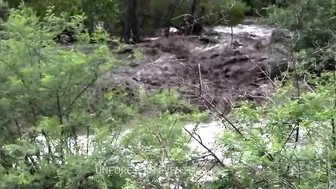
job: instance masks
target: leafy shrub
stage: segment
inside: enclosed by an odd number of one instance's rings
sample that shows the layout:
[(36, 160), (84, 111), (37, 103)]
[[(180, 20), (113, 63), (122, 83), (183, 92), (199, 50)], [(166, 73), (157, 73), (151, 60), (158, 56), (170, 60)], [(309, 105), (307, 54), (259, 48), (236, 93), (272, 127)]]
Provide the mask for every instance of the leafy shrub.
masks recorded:
[[(207, 9), (205, 16), (204, 22), (208, 25), (218, 25), (222, 24), (233, 25), (233, 26), (238, 24), (242, 22), (245, 17), (245, 13), (249, 11), (250, 9), (245, 3), (239, 0), (232, 0), (228, 1), (224, 0), (219, 0), (221, 1), (216, 1), (214, 2), (210, 1), (206, 4), (205, 5)], [(208, 17), (207, 15), (212, 15)]]
[[(90, 44), (88, 34), (82, 33), (84, 17), (80, 15), (71, 16), (69, 22), (67, 16), (56, 16), (49, 8), (45, 17), (39, 18), (34, 10), (21, 5), (20, 9), (12, 9), (8, 21), (3, 24), (5, 37), (0, 39), (0, 91), (0, 126), (0, 188), (16, 189), (35, 188), (77, 189), (84, 188), (96, 188), (117, 189), (136, 184), (140, 187), (154, 183), (159, 187), (163, 184), (158, 179), (166, 174), (163, 170), (149, 176), (156, 180), (144, 180), (131, 163), (136, 160), (151, 162), (157, 165), (161, 160), (158, 156), (164, 147), (169, 150), (164, 155), (169, 158), (176, 158), (176, 162), (180, 162), (185, 159), (188, 151), (185, 147), (186, 136), (182, 127), (186, 121), (202, 121), (206, 116), (195, 111), (188, 114), (181, 112), (168, 112), (171, 105), (176, 109), (186, 104), (178, 102), (176, 95), (166, 96), (166, 92), (151, 96), (144, 96), (141, 100), (143, 107), (149, 107), (160, 114), (149, 118), (142, 115), (136, 104), (128, 105), (122, 94), (118, 95), (112, 92), (106, 94), (103, 100), (104, 106), (90, 116), (86, 111), (91, 94), (89, 89), (98, 78), (112, 68), (119, 66), (121, 61), (116, 60), (107, 47), (106, 40), (99, 41), (95, 44)], [(55, 43), (53, 39), (56, 34), (62, 31), (66, 27), (72, 27), (79, 36), (79, 41), (73, 47), (61, 46)], [(109, 169), (110, 165), (132, 171), (122, 173)], [(122, 132), (129, 128), (133, 128), (128, 137), (120, 138)], [(105, 32), (97, 32), (94, 36), (100, 39), (107, 39)], [(155, 167), (156, 172), (163, 167)], [(128, 116), (127, 120), (123, 119), (123, 115)], [(163, 141), (168, 146), (161, 146)], [(161, 140), (154, 136), (162, 136)], [(84, 138), (83, 133), (87, 134)]]
[(324, 73), (325, 82), (318, 79), (314, 80), (314, 89), (305, 89), (305, 84), (300, 82), (299, 89), (292, 89), (297, 81), (291, 81), (272, 95), (272, 101), (265, 107), (259, 107), (255, 109), (250, 103), (242, 103), (241, 107), (235, 109), (231, 116), (231, 120), (235, 120), (236, 126), (240, 126), (243, 137), (235, 132), (228, 131), (224, 132), (221, 138), (222, 149), (227, 149), (225, 152), (225, 157), (230, 159), (230, 163), (226, 164), (226, 167), (217, 169), (218, 179), (210, 185), (217, 188), (221, 187), (226, 188), (327, 188), (328, 184), (332, 184), (335, 178), (335, 143), (334, 132), (335, 124), (333, 121), (336, 114), (333, 84), (336, 80), (332, 73)]
[[(336, 28), (334, 24), (336, 18), (335, 16), (336, 12), (335, 11), (336, 1), (332, 0), (313, 0), (305, 1), (300, 1), (290, 2), (288, 7), (284, 8), (280, 8), (274, 5), (267, 9), (269, 16), (268, 23), (284, 28), (290, 29), (293, 33), (293, 44), (295, 44), (293, 48), (294, 51), (298, 51), (306, 48), (307, 62), (306, 64), (308, 69), (320, 73), (322, 70), (330, 68), (330, 64), (334, 64), (334, 60), (331, 58), (326, 58), (325, 53), (326, 47), (333, 41)], [(313, 60), (312, 63), (308, 61)]]
[[(84, 17), (79, 15), (71, 17), (70, 23), (66, 17), (56, 17), (50, 9), (41, 21), (32, 9), (21, 6), (20, 9), (12, 10), (8, 21), (3, 24), (4, 29), (0, 47), (0, 71), (1, 91), (0, 98), (1, 122), (2, 128), (0, 144), (1, 148), (0, 166), (1, 172), (0, 184), (2, 188), (101, 188), (107, 183), (98, 181), (103, 178), (95, 173), (94, 160), (89, 161), (83, 156), (79, 156), (69, 149), (65, 141), (76, 136), (78, 131), (85, 130), (87, 124), (97, 125), (97, 123), (85, 113), (87, 102), (88, 87), (100, 75), (115, 65), (106, 44), (89, 45), (87, 34), (82, 34), (80, 43), (71, 49), (57, 45), (53, 40), (54, 36), (69, 25), (79, 33), (83, 28), (83, 21)], [(115, 186), (123, 179), (117, 178), (108, 184)], [(46, 145), (38, 141), (38, 135), (46, 140)], [(88, 45), (91, 49), (90, 55), (84, 50)]]

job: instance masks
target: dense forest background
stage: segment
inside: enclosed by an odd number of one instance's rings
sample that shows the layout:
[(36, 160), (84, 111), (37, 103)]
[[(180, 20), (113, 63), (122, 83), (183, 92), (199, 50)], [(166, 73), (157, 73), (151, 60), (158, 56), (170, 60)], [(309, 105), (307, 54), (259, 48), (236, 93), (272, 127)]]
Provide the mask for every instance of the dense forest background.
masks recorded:
[[(335, 188), (336, 180), (335, 164), (336, 160), (336, 63), (335, 58), (336, 40), (336, 0), (123, 0), (0, 0), (0, 189), (63, 189), (176, 188), (238, 188)], [(93, 85), (107, 72), (141, 59), (142, 55), (140, 50), (126, 58), (117, 53), (127, 44), (140, 44), (146, 36), (170, 36), (169, 27), (177, 28), (180, 35), (201, 35), (204, 27), (223, 26), (233, 27), (241, 23), (248, 16), (260, 23), (290, 31), (291, 35), (283, 44), (290, 52), (290, 69), (283, 73), (281, 78), (274, 78), (271, 82), (275, 91), (269, 98), (269, 103), (262, 107), (246, 101), (234, 107), (229, 115), (219, 114), (220, 120), (231, 128), (222, 133), (220, 141), (224, 156), (230, 159), (230, 163), (225, 164), (205, 146), (214, 163), (206, 170), (215, 172), (213, 179), (200, 183), (197, 168), (192, 162), (202, 158), (187, 145), (191, 137), (198, 137), (186, 131), (183, 126), (190, 122), (199, 124), (208, 121), (215, 113), (201, 110), (181, 99), (175, 89), (163, 89), (149, 95), (141, 86), (137, 98), (124, 91), (101, 89), (104, 93), (103, 98), (97, 100)], [(149, 107), (154, 114), (150, 117), (142, 115)], [(134, 128), (127, 136), (121, 136), (125, 128)], [(145, 173), (139, 170), (145, 165)], [(65, 45), (62, 35), (67, 36)], [(177, 109), (187, 109), (187, 111), (174, 111)], [(110, 48), (112, 40), (115, 48)], [(259, 124), (265, 127), (253, 127)]]
[[(92, 31), (97, 24), (101, 24), (112, 35), (117, 35), (121, 36), (126, 29), (127, 20), (136, 16), (138, 21), (139, 28), (141, 35), (146, 35), (153, 34), (158, 29), (173, 25), (178, 26), (184, 19), (183, 15), (187, 14), (194, 15), (196, 20), (204, 17), (203, 22), (207, 25), (218, 25), (228, 23), (224, 21), (226, 9), (230, 8), (230, 11), (235, 17), (232, 22), (239, 22), (243, 19), (244, 15), (265, 15), (264, 7), (276, 3), (272, 1), (233, 1), (217, 0), (191, 1), (187, 0), (183, 1), (171, 1), (167, 0), (157, 1), (150, 0), (136, 1), (130, 1), (118, 0), (108, 1), (104, 0), (98, 1), (65, 0), (63, 1), (24, 1), (27, 6), (31, 7), (36, 11), (38, 16), (45, 16), (48, 7), (54, 7), (52, 12), (58, 15), (66, 12), (69, 16), (84, 13), (86, 17), (85, 22), (86, 28)], [(17, 8), (21, 1), (17, 0), (12, 0), (2, 4), (2, 16), (5, 17), (7, 8)], [(129, 17), (130, 12), (134, 12), (134, 16)]]

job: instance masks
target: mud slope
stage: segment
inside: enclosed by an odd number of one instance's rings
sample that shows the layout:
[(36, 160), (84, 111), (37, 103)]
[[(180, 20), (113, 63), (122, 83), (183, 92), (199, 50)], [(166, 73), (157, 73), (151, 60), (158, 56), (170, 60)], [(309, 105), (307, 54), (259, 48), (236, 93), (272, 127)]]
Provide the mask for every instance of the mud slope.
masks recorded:
[(252, 100), (258, 103), (262, 103), (272, 91), (272, 80), (288, 68), (287, 61), (289, 57), (287, 52), (281, 45), (270, 43), (272, 30), (269, 30), (261, 34), (250, 32), (235, 32), (232, 43), (230, 34), (227, 34), (225, 28), (218, 28), (216, 29), (207, 31), (209, 35), (205, 35), (201, 37), (191, 36), (171, 36), (168, 38), (162, 37), (139, 44), (145, 57), (140, 62), (136, 62), (133, 66), (128, 68), (121, 73), (124, 77), (131, 78), (144, 86), (149, 90), (172, 87), (178, 87), (183, 97), (198, 105), (202, 109), (208, 108), (212, 109), (215, 108), (220, 111), (226, 113), (230, 110), (231, 105), (240, 100)]

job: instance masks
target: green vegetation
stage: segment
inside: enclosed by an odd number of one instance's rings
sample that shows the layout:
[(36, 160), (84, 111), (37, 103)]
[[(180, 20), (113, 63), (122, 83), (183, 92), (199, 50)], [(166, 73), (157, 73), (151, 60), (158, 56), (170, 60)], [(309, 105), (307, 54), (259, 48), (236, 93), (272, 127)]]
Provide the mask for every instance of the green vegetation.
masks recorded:
[(336, 28), (334, 24), (335, 18), (335, 10), (336, 2), (327, 0), (311, 0), (307, 1), (303, 0), (298, 1), (288, 2), (288, 7), (284, 8), (280, 8), (275, 6), (268, 7), (268, 11), (270, 15), (268, 22), (273, 24), (276, 23), (279, 27), (287, 28), (294, 32), (292, 37), (293, 39), (293, 47), (295, 51), (301, 51), (307, 70), (313, 70), (320, 73), (324, 69), (333, 69), (335, 62), (328, 52), (333, 50), (333, 42), (335, 38), (335, 32)]
[[(181, 100), (175, 90), (165, 90), (149, 95), (140, 87), (137, 99), (131, 103), (125, 91), (108, 90), (93, 112), (87, 113), (88, 105), (92, 98), (91, 90), (94, 83), (109, 70), (127, 63), (119, 59), (110, 50), (107, 41), (111, 35), (121, 37), (125, 31), (127, 8), (126, 1), (116, 0), (59, 0), (55, 1), (39, 0), (28, 1), (10, 0), (0, 1), (1, 32), (0, 37), (0, 189), (118, 189), (167, 188), (174, 182), (175, 169), (179, 169), (179, 184), (185, 188), (206, 188), (210, 189), (229, 188), (300, 188), (305, 189), (334, 188), (336, 181), (336, 60), (336, 33), (335, 18), (336, 0), (313, 0), (283, 1), (280, 6), (268, 0), (248, 1), (200, 0), (195, 11), (196, 18), (201, 15), (205, 16), (204, 23), (208, 25), (226, 24), (232, 26), (239, 24), (247, 13), (257, 10), (265, 15), (264, 19), (270, 24), (277, 25), (290, 30), (294, 33), (290, 44), (293, 56), (294, 71), (289, 73), (285, 83), (276, 82), (277, 88), (266, 107), (255, 107), (244, 101), (225, 118), (231, 120), (230, 124), (239, 128), (241, 133), (228, 129), (221, 134), (221, 145), (223, 156), (230, 159), (230, 164), (217, 163), (214, 171), (216, 178), (198, 187), (195, 166), (190, 165), (190, 157), (199, 155), (186, 145), (190, 137), (183, 127), (187, 122), (200, 123), (209, 119), (209, 112), (201, 112), (187, 102)], [(182, 21), (174, 18), (190, 13), (192, 1), (142, 0), (139, 6), (141, 37), (167, 25), (177, 25)], [(60, 45), (53, 39), (66, 28), (72, 28), (79, 41), (70, 47)], [(121, 133), (131, 127), (128, 135), (121, 139)], [(142, 115), (149, 108), (153, 113), (151, 117)], [(142, 174), (140, 162), (145, 163), (146, 174)], [(96, 24), (102, 22), (104, 29), (95, 29)], [(80, 143), (85, 132), (86, 143)], [(170, 16), (167, 10), (174, 10)], [(93, 45), (92, 38), (98, 39)]]
[[(24, 1), (27, 6), (31, 7), (36, 11), (38, 16), (45, 17), (48, 7), (53, 7), (53, 13), (56, 15), (60, 15), (65, 13), (69, 16), (84, 13), (86, 17), (85, 22), (86, 27), (92, 31), (97, 23), (102, 23), (107, 31), (114, 35), (121, 35), (125, 28), (127, 10), (126, 12), (127, 3), (126, 1), (118, 0), (100, 0), (96, 1), (82, 0), (59, 0), (55, 1), (37, 0), (32, 1)], [(178, 18), (171, 21), (176, 25), (179, 25), (183, 20), (182, 14), (190, 13), (190, 8), (193, 0), (182, 1), (160, 0), (142, 0), (139, 5), (140, 9), (138, 14), (141, 18), (141, 28), (144, 34), (152, 34), (157, 29), (165, 27), (167, 19)], [(240, 22), (244, 12), (248, 11), (246, 5), (239, 1), (231, 1), (221, 0), (217, 1), (209, 0), (201, 0), (196, 9), (196, 18), (199, 18), (205, 15), (204, 22), (210, 25), (217, 24), (223, 24), (227, 23), (228, 19), (223, 18), (221, 22), (218, 22), (219, 18), (223, 17), (224, 12), (229, 6), (233, 9), (229, 11), (231, 15), (238, 16), (237, 20)], [(22, 0), (6, 0), (1, 4), (6, 4), (8, 8), (17, 8)], [(202, 13), (202, 7), (204, 10)]]

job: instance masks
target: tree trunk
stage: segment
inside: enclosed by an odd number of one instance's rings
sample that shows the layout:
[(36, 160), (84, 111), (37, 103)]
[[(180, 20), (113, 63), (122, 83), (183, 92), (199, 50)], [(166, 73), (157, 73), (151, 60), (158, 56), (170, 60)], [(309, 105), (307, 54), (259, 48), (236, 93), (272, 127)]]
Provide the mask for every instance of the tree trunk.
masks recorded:
[[(195, 19), (196, 15), (196, 11), (197, 7), (200, 2), (200, 0), (193, 0), (190, 9), (190, 13), (187, 17), (186, 16), (184, 21), (185, 26), (184, 33), (187, 35), (199, 35), (202, 33), (203, 29), (203, 28), (202, 24)], [(202, 11), (204, 11), (203, 9)]]
[(171, 2), (165, 17), (165, 24), (164, 22), (165, 30), (165, 36), (168, 37), (170, 33), (171, 21), (172, 17), (179, 2), (179, 0), (176, 0)]
[(190, 11), (190, 15), (188, 20), (189, 24), (193, 24), (195, 20), (195, 16), (197, 5), (201, 2), (198, 0), (193, 0)]
[(139, 17), (138, 19), (139, 5), (138, 0), (128, 0), (126, 18), (126, 24), (125, 31), (123, 37), (126, 43), (130, 43), (131, 42), (130, 39), (131, 39), (133, 43), (137, 43), (140, 41), (139, 28)]

